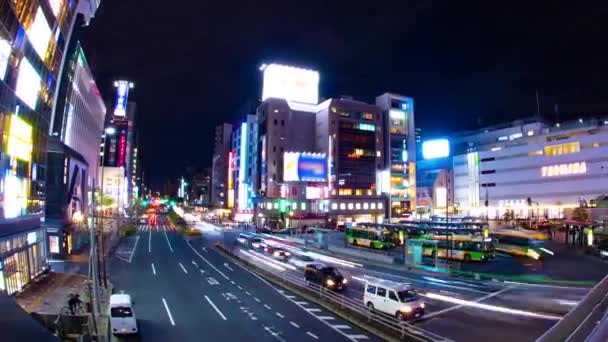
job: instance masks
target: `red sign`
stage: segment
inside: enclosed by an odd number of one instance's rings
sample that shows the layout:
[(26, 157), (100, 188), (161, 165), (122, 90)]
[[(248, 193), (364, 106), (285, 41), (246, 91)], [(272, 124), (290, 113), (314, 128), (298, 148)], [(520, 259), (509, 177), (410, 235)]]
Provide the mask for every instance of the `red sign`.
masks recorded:
[(126, 150), (127, 146), (126, 139), (126, 133), (124, 132), (120, 134), (118, 144), (118, 152), (117, 167), (120, 167), (125, 166)]

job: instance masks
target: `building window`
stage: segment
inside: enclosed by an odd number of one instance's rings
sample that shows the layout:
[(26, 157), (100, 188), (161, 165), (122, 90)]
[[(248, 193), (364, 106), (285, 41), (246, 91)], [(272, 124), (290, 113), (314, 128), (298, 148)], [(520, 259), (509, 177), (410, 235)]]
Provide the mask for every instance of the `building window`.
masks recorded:
[(535, 150), (537, 151), (532, 151), (528, 153), (529, 156), (542, 155), (543, 155), (543, 151), (541, 150)]
[(493, 161), (496, 159), (493, 157), (489, 157), (487, 158), (483, 158), (479, 161), (484, 162)]
[(495, 187), (496, 185), (496, 183), (482, 183), (481, 186), (484, 187)]
[(580, 152), (580, 143), (578, 142), (571, 142), (573, 143), (568, 143), (556, 145), (546, 146), (544, 149), (545, 155), (550, 156), (555, 156), (575, 153)]
[(274, 119), (274, 125), (276, 126), (278, 123), (277, 119)]
[(339, 195), (342, 196), (348, 196), (352, 195), (352, 189), (348, 188), (342, 188), (344, 189), (339, 189)]
[(284, 120), (281, 120), (281, 126), (284, 126), (285, 122)]
[(276, 152), (276, 146), (273, 146), (273, 152)]
[(481, 174), (491, 174), (496, 173), (496, 170), (485, 170), (481, 171)]
[(338, 204), (336, 203), (332, 203), (331, 205), (331, 209), (333, 210), (337, 210), (338, 208)]
[(340, 203), (340, 210), (345, 210), (346, 208), (346, 204), (344, 203)]
[(355, 191), (355, 195), (360, 196), (364, 195), (363, 194), (363, 191), (365, 190), (362, 189), (356, 189)]
[(362, 118), (366, 120), (373, 120), (374, 118), (374, 117), (373, 113), (364, 112), (363, 114), (362, 112)]

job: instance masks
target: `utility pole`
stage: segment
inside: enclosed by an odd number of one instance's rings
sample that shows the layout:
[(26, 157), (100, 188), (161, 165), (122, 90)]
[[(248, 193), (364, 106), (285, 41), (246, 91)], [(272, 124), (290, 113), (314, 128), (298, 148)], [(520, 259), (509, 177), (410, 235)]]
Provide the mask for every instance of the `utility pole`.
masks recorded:
[(98, 270), (97, 271), (98, 266), (96, 236), (96, 231), (95, 227), (96, 221), (96, 206), (95, 197), (96, 193), (95, 188), (96, 181), (94, 177), (93, 180), (92, 206), (93, 219), (91, 220), (90, 239), (91, 243), (90, 248), (90, 254), (89, 258), (91, 267), (90, 266), (89, 278), (92, 284), (93, 295), (91, 296), (91, 300), (94, 301), (93, 310), (92, 310), (94, 315), (99, 316), (101, 311), (100, 306)]

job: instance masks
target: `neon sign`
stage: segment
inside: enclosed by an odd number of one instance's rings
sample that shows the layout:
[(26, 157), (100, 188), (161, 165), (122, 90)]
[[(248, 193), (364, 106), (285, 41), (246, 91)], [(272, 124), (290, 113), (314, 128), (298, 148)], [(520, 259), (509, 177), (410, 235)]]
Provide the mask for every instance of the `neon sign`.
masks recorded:
[(16, 115), (12, 115), (10, 118), (10, 125), (8, 139), (7, 153), (17, 159), (27, 162), (31, 161), (32, 149), (33, 149), (32, 132), (32, 126)]
[(126, 109), (129, 89), (130, 85), (128, 81), (121, 80), (116, 82), (115, 84), (117, 88), (115, 107), (114, 112), (114, 116), (118, 116), (122, 117), (126, 116)]
[(587, 171), (586, 162), (576, 162), (572, 163), (559, 164), (548, 166), (543, 166), (541, 169), (541, 173), (542, 177), (568, 176), (571, 175), (585, 174)]

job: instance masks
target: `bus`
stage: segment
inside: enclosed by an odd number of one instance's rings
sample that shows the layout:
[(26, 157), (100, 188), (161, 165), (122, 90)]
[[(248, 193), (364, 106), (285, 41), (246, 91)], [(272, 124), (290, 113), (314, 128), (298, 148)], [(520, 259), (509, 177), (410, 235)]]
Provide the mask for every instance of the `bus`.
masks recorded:
[[(421, 235), (416, 239), (437, 241), (433, 243), (422, 243), (423, 252), (423, 256), (432, 257), (438, 256), (438, 258), (456, 260), (467, 262), (475, 261), (480, 262), (484, 262), (494, 257), (494, 246), (491, 239), (480, 236), (464, 235), (454, 235), (450, 236), (442, 235)], [(451, 241), (451, 249), (448, 241)]]
[(392, 231), (386, 229), (360, 226), (354, 227), (346, 227), (345, 234), (345, 238), (348, 243), (354, 246), (361, 246), (376, 249), (387, 249), (394, 248), (396, 244), (395, 235)]
[(552, 254), (554, 253), (544, 248), (544, 241), (548, 239), (546, 234), (533, 231), (524, 231), (509, 229), (500, 229), (491, 233), (490, 235), (495, 241), (495, 250), (509, 254), (519, 256), (525, 256), (537, 260), (541, 258), (545, 254)]

